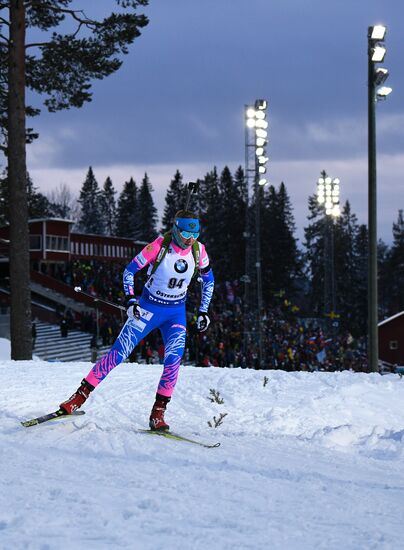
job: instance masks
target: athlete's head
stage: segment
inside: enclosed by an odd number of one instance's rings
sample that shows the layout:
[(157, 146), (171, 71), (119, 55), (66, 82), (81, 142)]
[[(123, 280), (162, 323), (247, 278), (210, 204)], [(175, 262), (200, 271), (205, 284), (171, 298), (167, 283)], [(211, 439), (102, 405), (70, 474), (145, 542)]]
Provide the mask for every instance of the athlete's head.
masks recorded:
[(172, 233), (175, 243), (183, 249), (185, 249), (192, 245), (199, 237), (200, 225), (198, 216), (192, 212), (184, 210), (180, 210), (175, 215)]

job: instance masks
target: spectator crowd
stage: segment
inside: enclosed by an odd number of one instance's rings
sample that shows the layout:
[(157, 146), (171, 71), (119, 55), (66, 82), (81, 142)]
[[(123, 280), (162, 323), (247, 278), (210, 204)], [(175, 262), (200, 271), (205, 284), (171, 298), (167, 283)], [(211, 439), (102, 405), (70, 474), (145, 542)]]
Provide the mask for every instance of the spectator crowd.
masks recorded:
[[(314, 371), (318, 370), (331, 371), (349, 369), (360, 372), (367, 371), (366, 343), (364, 338), (354, 339), (350, 333), (336, 334), (334, 330), (327, 333), (321, 320), (308, 320), (299, 318), (280, 302), (262, 313), (262, 356), (260, 360), (257, 316), (247, 308), (243, 298), (244, 287), (238, 281), (217, 284), (209, 313), (212, 321), (207, 333), (198, 333), (196, 329), (196, 317), (200, 295), (197, 282), (193, 282), (190, 288), (187, 307), (188, 323), (188, 336), (184, 361), (204, 366), (254, 368), (271, 369)], [(118, 304), (123, 302), (122, 275), (126, 264), (72, 261), (54, 272), (54, 276), (71, 287), (80, 286), (85, 292)], [(101, 314), (98, 319), (98, 331), (95, 313), (76, 314), (69, 310), (61, 313), (62, 323), (66, 319), (68, 328), (77, 327), (98, 336), (103, 346), (112, 344), (119, 333), (122, 323), (119, 312), (117, 317)], [(159, 331), (152, 331), (140, 344), (131, 356), (132, 360), (150, 363), (163, 362), (164, 347)], [(145, 274), (140, 274), (143, 280), (137, 281), (136, 288), (139, 293), (145, 281)]]

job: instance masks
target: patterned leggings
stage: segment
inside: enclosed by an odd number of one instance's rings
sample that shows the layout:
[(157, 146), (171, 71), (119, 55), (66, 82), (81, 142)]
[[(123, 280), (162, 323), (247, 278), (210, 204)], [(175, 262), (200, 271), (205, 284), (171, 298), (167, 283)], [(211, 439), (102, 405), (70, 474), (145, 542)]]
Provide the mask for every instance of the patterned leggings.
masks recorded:
[(119, 335), (109, 352), (96, 363), (85, 379), (95, 387), (107, 376), (109, 372), (128, 357), (138, 343), (154, 329), (159, 327), (165, 346), (164, 369), (156, 392), (168, 397), (172, 396), (177, 380), (181, 359), (185, 348), (186, 326), (186, 318), (185, 305), (175, 306), (159, 306), (146, 303), (141, 301), (141, 318), (137, 320), (128, 318)]

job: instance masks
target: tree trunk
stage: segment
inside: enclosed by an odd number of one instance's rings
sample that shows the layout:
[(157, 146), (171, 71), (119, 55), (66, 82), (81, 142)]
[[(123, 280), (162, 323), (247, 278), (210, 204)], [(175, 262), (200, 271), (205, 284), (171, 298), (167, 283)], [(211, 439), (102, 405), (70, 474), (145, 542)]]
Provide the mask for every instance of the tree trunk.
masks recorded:
[(27, 175), (26, 158), (25, 117), (25, 10), (23, 0), (10, 0), (10, 32), (8, 89), (8, 179), (10, 202), (10, 271), (11, 305), (10, 327), (11, 339), (11, 358), (15, 360), (27, 360), (32, 359), (31, 314), (28, 214), (26, 180)]

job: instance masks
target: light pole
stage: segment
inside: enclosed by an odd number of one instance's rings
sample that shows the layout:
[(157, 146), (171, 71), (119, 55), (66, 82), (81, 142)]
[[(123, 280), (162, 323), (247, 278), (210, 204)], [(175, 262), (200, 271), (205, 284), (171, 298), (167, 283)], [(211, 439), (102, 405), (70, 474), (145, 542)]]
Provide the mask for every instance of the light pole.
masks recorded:
[(378, 275), (377, 264), (377, 184), (376, 161), (376, 104), (378, 100), (385, 99), (392, 89), (387, 87), (375, 88), (384, 83), (388, 75), (387, 69), (381, 68), (376, 68), (376, 64), (383, 62), (386, 50), (383, 45), (387, 28), (379, 24), (368, 28), (368, 147), (368, 231), (369, 235), (368, 264), (368, 364), (371, 371), (378, 372), (378, 303), (377, 280)]
[[(246, 165), (247, 197), (250, 184), (252, 184), (255, 202), (255, 252), (257, 312), (256, 317), (256, 322), (258, 341), (258, 356), (259, 367), (262, 368), (264, 364), (263, 323), (262, 269), (261, 262), (261, 205), (263, 197), (263, 187), (267, 184), (266, 173), (266, 165), (269, 160), (266, 155), (266, 150), (268, 131), (267, 133), (268, 123), (266, 119), (267, 100), (259, 99), (255, 101), (254, 107), (246, 106), (246, 140), (245, 144), (246, 152)], [(249, 233), (246, 229), (246, 259), (247, 255)], [(246, 342), (246, 328), (244, 341)], [(250, 223), (245, 225), (249, 227)], [(246, 208), (249, 209), (248, 203)]]
[(332, 331), (335, 327), (336, 320), (339, 316), (337, 313), (336, 298), (335, 270), (334, 265), (335, 260), (334, 247), (334, 219), (340, 216), (340, 179), (329, 177), (325, 171), (322, 171), (320, 177), (317, 182), (317, 200), (319, 204), (324, 210), (324, 238), (325, 242), (324, 251), (324, 313), (330, 320)]

